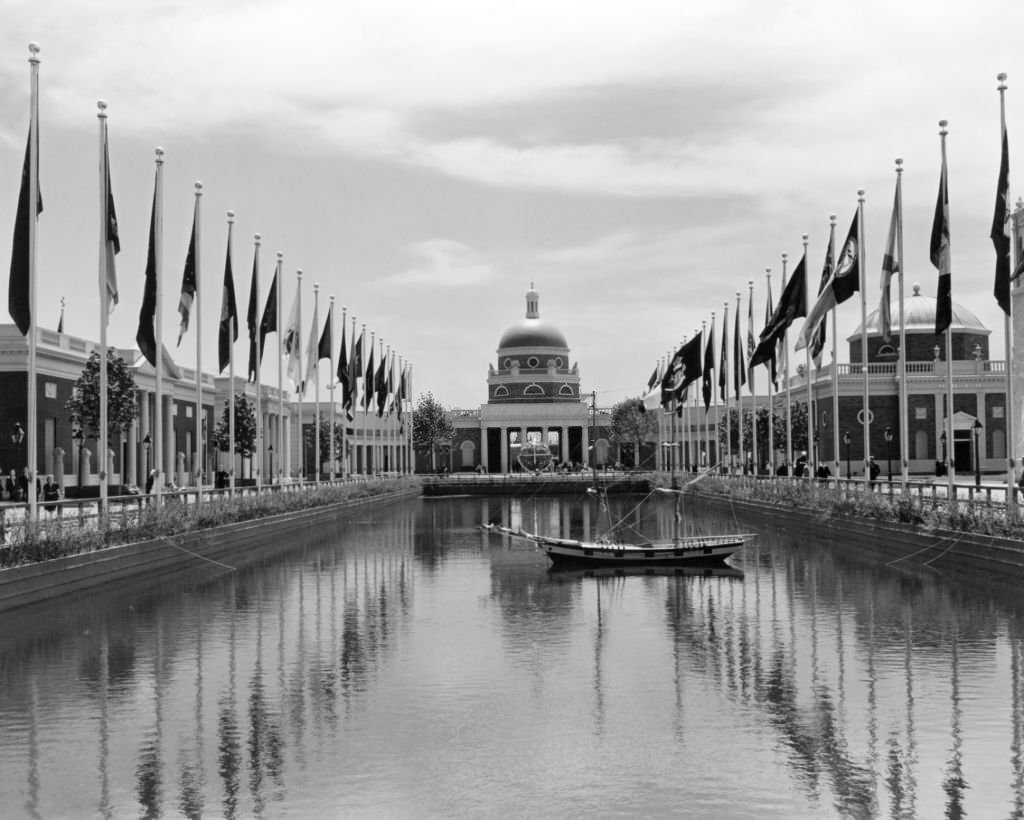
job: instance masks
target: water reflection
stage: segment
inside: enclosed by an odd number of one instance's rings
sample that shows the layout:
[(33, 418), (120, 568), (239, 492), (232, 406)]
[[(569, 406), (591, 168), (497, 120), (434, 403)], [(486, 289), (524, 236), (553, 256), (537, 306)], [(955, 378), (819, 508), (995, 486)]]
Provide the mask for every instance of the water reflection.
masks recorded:
[[(658, 815), (687, 804), (697, 816), (728, 816), (730, 806), (755, 806), (764, 817), (1024, 816), (1024, 635), (1015, 591), (983, 590), (861, 562), (848, 550), (766, 527), (727, 569), (554, 571), (530, 545), (480, 531), (479, 524), (493, 520), (586, 538), (599, 524), (590, 504), (553, 497), (410, 502), (299, 531), (289, 550), (231, 574), (212, 567), (151, 589), (131, 590), (8, 615), (0, 640), (0, 800), (18, 816), (271, 816), (282, 813), (417, 816), (476, 814), (562, 815), (595, 812)], [(642, 533), (663, 538), (675, 525), (671, 500), (645, 506), (613, 498), (614, 511)], [(706, 530), (757, 528), (757, 523), (704, 514), (697, 523)]]

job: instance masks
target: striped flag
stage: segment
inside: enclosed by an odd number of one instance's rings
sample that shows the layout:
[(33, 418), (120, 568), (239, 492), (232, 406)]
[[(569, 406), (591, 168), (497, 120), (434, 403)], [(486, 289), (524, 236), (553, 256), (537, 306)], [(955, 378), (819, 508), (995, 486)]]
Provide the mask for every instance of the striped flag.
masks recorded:
[(930, 244), (930, 260), (937, 269), (939, 274), (935, 326), (936, 335), (942, 334), (950, 327), (952, 319), (950, 236), (947, 168), (945, 154), (943, 150), (940, 180), (932, 228)]
[(189, 326), (190, 314), (197, 290), (196, 259), (196, 232), (199, 204), (197, 199), (194, 207), (193, 224), (183, 274), (181, 290), (179, 300), (178, 311), (181, 317), (179, 327), (178, 347)]

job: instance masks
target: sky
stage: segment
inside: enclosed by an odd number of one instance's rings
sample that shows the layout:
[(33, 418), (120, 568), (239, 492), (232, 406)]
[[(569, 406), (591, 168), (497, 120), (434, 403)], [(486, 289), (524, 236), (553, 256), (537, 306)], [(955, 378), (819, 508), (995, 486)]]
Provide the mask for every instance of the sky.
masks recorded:
[[(581, 392), (595, 391), (602, 407), (641, 393), (655, 363), (730, 302), (730, 324), (741, 291), (744, 316), (752, 280), (757, 331), (764, 325), (766, 269), (779, 296), (783, 252), (794, 267), (807, 232), (812, 289), (821, 270), (831, 213), (841, 242), (865, 189), (865, 284), (870, 313), (877, 305), (880, 268), (893, 200), (895, 157), (903, 158), (905, 281), (934, 296), (938, 277), (927, 256), (940, 167), (939, 119), (947, 119), (953, 297), (992, 329), (991, 357), (1003, 359), (1003, 317), (991, 294), (995, 259), (989, 235), (999, 160), (999, 72), (1007, 72), (1012, 197), (1016, 202), (1015, 135), (1024, 133), (1023, 60), (1016, 32), (1024, 31), (1024, 5), (1012, 2), (953, 3), (623, 0), (372, 2), (0, 1), (0, 264), (7, 263), (29, 116), (29, 42), (39, 43), (42, 213), (38, 225), (38, 308), (41, 326), (55, 327), (64, 296), (66, 332), (96, 340), (99, 335), (98, 100), (106, 100), (113, 193), (120, 225), (119, 302), (110, 320), (109, 339), (116, 346), (133, 345), (142, 296), (156, 145), (164, 149), (163, 341), (183, 366), (196, 362), (194, 327), (177, 348), (177, 304), (193, 211), (195, 181), (202, 181), (200, 286), (203, 369), (214, 371), (229, 209), (235, 212), (232, 259), (243, 326), (253, 260), (253, 234), (261, 234), (261, 291), (265, 295), (278, 251), (283, 254), (285, 314), (295, 298), (297, 269), (302, 271), (303, 334), (309, 333), (314, 282), (319, 285), (321, 324), (333, 294), (340, 328), (342, 306), (414, 367), (414, 396), (429, 391), (446, 407), (474, 407), (486, 401), (486, 375), (502, 332), (523, 316), (530, 283), (540, 292), (540, 314), (564, 331), (581, 375)], [(838, 309), (841, 339), (861, 322), (856, 299)], [(276, 384), (276, 357), (266, 353), (262, 379)], [(245, 370), (245, 326), (235, 352), (237, 373)]]

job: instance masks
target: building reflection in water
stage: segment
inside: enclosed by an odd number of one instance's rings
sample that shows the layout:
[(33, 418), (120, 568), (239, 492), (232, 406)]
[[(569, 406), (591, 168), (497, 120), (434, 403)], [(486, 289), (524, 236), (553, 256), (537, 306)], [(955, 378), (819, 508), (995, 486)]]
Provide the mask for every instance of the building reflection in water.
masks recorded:
[[(598, 513), (590, 501), (533, 497), (414, 502), (298, 533), (290, 551), (233, 574), (210, 567), (168, 585), (70, 604), (64, 623), (13, 613), (0, 640), (0, 799), (26, 816), (96, 815), (275, 816), (301, 803), (307, 815), (341, 803), (352, 814), (374, 813), (361, 793), (396, 776), (426, 815), (451, 807), (435, 795), (471, 788), (450, 776), (454, 763), (508, 770), (536, 785), (523, 749), (588, 750), (590, 764), (611, 750), (658, 767), (646, 745), (668, 759), (695, 762), (722, 748), (738, 759), (755, 748), (772, 805), (804, 807), (804, 816), (1024, 816), (1024, 654), (1021, 619), (1011, 596), (977, 595), (937, 578), (856, 563), (855, 557), (793, 534), (765, 529), (737, 560), (740, 570), (696, 574), (558, 573), (522, 539), (488, 535), (477, 527), (488, 520), (587, 538), (598, 531)], [(670, 499), (647, 508), (612, 498), (613, 512), (650, 537), (668, 537), (676, 526)], [(736, 520), (704, 515), (698, 523), (707, 531), (736, 527)], [(563, 808), (554, 789), (522, 810)], [(675, 801), (685, 782), (658, 786)], [(444, 667), (441, 657), (460, 661), (459, 676)], [(462, 621), (443, 621), (456, 605)]]

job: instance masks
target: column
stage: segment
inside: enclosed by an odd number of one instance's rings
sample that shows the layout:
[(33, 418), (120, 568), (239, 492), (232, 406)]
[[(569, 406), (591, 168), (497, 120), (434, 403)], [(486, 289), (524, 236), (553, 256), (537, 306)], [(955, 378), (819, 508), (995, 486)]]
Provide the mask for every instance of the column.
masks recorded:
[(174, 427), (172, 413), (172, 397), (168, 395), (163, 395), (163, 446), (164, 451), (162, 467), (163, 474), (161, 478), (166, 483), (175, 479), (176, 453), (175, 454)]
[(508, 434), (508, 429), (505, 425), (500, 427), (501, 439), (501, 457), (500, 462), (501, 472), (505, 473), (509, 472), (509, 457)]
[(582, 457), (584, 469), (591, 466), (591, 457), (589, 447), (589, 426), (584, 424), (581, 428), (582, 438)]
[(122, 478), (122, 483), (127, 484), (133, 484), (136, 486), (145, 486), (139, 483), (138, 466), (138, 419), (135, 419), (129, 427), (127, 437), (127, 463), (124, 468), (124, 474)]
[(487, 468), (489, 463), (488, 436), (488, 429), (484, 426), (482, 424), (480, 430), (481, 434), (480, 463), (485, 468)]

